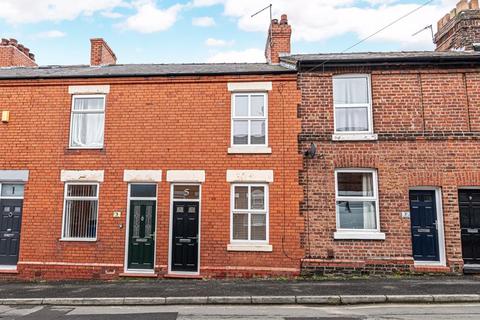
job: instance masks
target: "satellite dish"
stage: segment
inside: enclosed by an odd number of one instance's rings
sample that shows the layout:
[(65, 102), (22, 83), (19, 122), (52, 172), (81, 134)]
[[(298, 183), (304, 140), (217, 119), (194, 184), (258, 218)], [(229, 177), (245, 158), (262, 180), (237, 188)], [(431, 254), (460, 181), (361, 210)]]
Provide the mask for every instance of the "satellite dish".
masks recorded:
[(317, 146), (313, 143), (312, 142), (309, 148), (305, 153), (305, 156), (312, 159), (314, 158), (317, 152)]

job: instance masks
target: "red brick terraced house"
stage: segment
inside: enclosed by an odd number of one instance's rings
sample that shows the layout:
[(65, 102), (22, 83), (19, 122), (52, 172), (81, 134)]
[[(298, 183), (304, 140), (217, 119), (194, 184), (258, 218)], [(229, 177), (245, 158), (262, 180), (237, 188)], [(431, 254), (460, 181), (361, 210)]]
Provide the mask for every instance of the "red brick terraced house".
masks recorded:
[(306, 252), (302, 265), (305, 273), (333, 274), (356, 273), (413, 272), (478, 272), (480, 265), (480, 52), (475, 51), (480, 43), (480, 12), (477, 1), (461, 1), (453, 11), (439, 21), (436, 37), (437, 52), (399, 52), (293, 55), (281, 58), (282, 65), (298, 69), (298, 83), (303, 95), (299, 113), (302, 123), (302, 132), (299, 139), (302, 151), (307, 151), (301, 176), (305, 199), (300, 210), (305, 218), (305, 231), (302, 238)]
[[(123, 276), (168, 277), (232, 277), (298, 275), (304, 253), (300, 240), (304, 221), (299, 212), (302, 193), (298, 174), (302, 167), (302, 157), (298, 152), (298, 135), (301, 129), (296, 110), (300, 102), (296, 72), (274, 63), (250, 64), (119, 65), (111, 48), (101, 39), (91, 39), (91, 65), (37, 67), (30, 52), (13, 40), (2, 40), (0, 48), (1, 65), (0, 72), (0, 207), (1, 217), (0, 240), (0, 276), (28, 279), (108, 279)], [(286, 41), (270, 42), (266, 51), (272, 62), (283, 52)], [(285, 21), (272, 23), (272, 35), (290, 33)]]

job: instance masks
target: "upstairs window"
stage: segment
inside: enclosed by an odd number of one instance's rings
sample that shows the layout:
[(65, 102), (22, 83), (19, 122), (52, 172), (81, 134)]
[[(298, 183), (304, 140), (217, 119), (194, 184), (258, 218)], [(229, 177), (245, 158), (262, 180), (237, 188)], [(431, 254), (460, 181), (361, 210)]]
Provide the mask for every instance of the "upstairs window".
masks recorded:
[(70, 135), (70, 148), (87, 148), (98, 149), (103, 148), (104, 136), (105, 103), (105, 95), (83, 95), (81, 96), (73, 96)]
[(268, 126), (267, 93), (239, 93), (232, 96), (232, 146), (266, 146), (268, 143)]
[(372, 120), (372, 112), (370, 75), (343, 75), (341, 76), (334, 76), (333, 81), (334, 111), (335, 127), (335, 134), (358, 134), (373, 133)]

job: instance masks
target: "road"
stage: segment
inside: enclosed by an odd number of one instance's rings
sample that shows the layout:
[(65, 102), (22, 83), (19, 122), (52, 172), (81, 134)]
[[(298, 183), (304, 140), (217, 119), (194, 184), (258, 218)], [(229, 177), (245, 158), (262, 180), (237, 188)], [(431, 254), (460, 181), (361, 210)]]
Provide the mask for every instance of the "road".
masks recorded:
[(392, 320), (433, 319), (437, 320), (450, 319), (462, 320), (475, 319), (480, 319), (480, 304), (424, 305), (390, 305), (334, 306), (303, 306), (299, 305), (291, 306), (185, 306), (101, 307), (88, 306), (76, 307), (34, 306), (0, 306), (0, 320), (7, 320), (21, 319), (26, 320), (124, 320), (128, 319), (143, 320), (325, 320), (329, 319), (344, 320), (370, 320), (385, 319)]

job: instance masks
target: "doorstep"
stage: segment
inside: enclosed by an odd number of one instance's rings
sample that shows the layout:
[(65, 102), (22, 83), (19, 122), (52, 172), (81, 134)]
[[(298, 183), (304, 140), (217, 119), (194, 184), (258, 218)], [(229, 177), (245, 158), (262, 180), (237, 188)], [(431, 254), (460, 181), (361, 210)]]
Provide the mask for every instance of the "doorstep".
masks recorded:
[(425, 265), (415, 265), (414, 268), (414, 272), (431, 273), (450, 273), (451, 271), (450, 267), (445, 266)]
[(120, 273), (119, 276), (122, 277), (140, 278), (157, 278), (158, 276), (158, 274), (156, 273)]
[(195, 274), (190, 275), (188, 274), (167, 274), (163, 275), (164, 278), (177, 279), (203, 279), (203, 277), (199, 275)]

